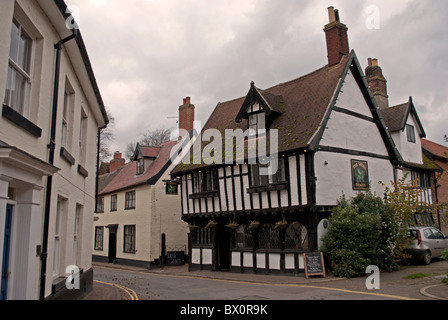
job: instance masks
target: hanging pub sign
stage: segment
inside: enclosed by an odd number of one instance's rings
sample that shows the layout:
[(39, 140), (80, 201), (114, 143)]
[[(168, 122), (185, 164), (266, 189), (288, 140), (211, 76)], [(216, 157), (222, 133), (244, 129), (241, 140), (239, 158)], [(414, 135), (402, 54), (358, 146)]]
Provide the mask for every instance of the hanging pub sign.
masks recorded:
[(169, 182), (167, 182), (166, 185), (166, 194), (170, 194), (177, 195), (178, 193), (178, 184)]
[(351, 160), (352, 183), (353, 190), (368, 190), (369, 186), (369, 182), (368, 165), (367, 161), (355, 160)]

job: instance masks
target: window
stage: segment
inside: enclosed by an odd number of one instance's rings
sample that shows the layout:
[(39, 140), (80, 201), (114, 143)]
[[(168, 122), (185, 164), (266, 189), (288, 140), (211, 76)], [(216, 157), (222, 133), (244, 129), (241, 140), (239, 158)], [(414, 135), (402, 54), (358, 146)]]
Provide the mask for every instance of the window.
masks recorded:
[(262, 113), (257, 113), (249, 115), (249, 137), (251, 137), (263, 134), (266, 132), (266, 128), (265, 121), (266, 117), (264, 112), (260, 112)]
[(134, 225), (130, 225), (132, 226), (124, 226), (124, 252), (127, 253), (135, 253), (135, 242), (136, 230), (136, 226)]
[(144, 173), (144, 158), (140, 156), (140, 157), (137, 161), (137, 175), (140, 175)]
[(65, 85), (64, 96), (62, 114), (62, 121), (61, 144), (62, 147), (67, 150), (71, 150), (72, 144), (73, 131), (72, 124), (73, 120), (74, 104), (74, 91), (71, 85), (66, 78)]
[(74, 228), (73, 241), (73, 265), (78, 265), (80, 249), (80, 242), (81, 236), (80, 231), (81, 233), (80, 227), (82, 219), (83, 213), (83, 206), (78, 204), (76, 205), (75, 214)]
[(85, 164), (86, 156), (87, 134), (87, 122), (88, 118), (86, 114), (83, 109), (81, 109), (80, 130), (78, 143), (79, 153), (79, 160), (82, 165), (84, 165)]
[[(65, 252), (62, 246), (64, 237), (64, 229), (63, 227), (66, 223), (66, 217), (68, 209), (68, 200), (62, 197), (58, 197), (56, 213), (55, 221), (54, 238), (53, 261), (53, 277), (56, 278), (59, 276), (61, 263), (65, 258), (64, 256)], [(62, 249), (62, 255), (60, 254)]]
[(298, 222), (294, 222), (286, 229), (285, 236), (285, 248), (288, 249), (300, 249), (306, 246), (305, 242), (307, 238), (307, 228)]
[(131, 192), (126, 192), (125, 197), (125, 209), (135, 209), (135, 204), (136, 196), (135, 191), (129, 191)]
[(260, 228), (259, 237), (259, 248), (262, 249), (281, 249), (281, 244), (279, 230), (272, 225), (273, 224), (267, 223), (269, 224), (265, 224)]
[(29, 117), (29, 99), (31, 84), (31, 64), (32, 44), (33, 42), (31, 38), (18, 22), (14, 18), (11, 32), (10, 45), (9, 59), (6, 90), (5, 95), (4, 104), (8, 106), (20, 114), (25, 117)]
[(111, 195), (110, 211), (117, 211), (117, 195), (115, 194), (113, 195)]
[(95, 212), (99, 213), (103, 213), (104, 211), (104, 197), (99, 197), (97, 200), (97, 211)]
[(193, 181), (193, 193), (209, 192), (218, 190), (218, 178), (217, 171), (213, 170), (207, 170), (205, 171), (197, 172), (193, 174), (192, 173)]
[[(285, 168), (284, 159), (280, 157), (280, 159), (268, 161), (270, 162), (266, 164), (257, 164), (251, 165), (251, 186), (262, 186), (279, 183), (286, 182), (285, 172)], [(277, 165), (275, 165), (275, 161), (277, 161)], [(277, 170), (274, 172), (275, 168)]]
[(427, 173), (420, 172), (416, 172), (412, 171), (411, 174), (411, 179), (413, 183), (414, 184), (419, 187), (422, 188), (429, 188), (431, 187), (430, 182), (430, 175)]
[(103, 243), (104, 231), (104, 227), (95, 227), (95, 238), (94, 249), (97, 250), (103, 250)]
[(409, 142), (415, 143), (416, 142), (415, 137), (415, 131), (413, 126), (411, 125), (406, 125), (406, 131), (408, 143)]
[(247, 248), (252, 249), (254, 245), (253, 230), (251, 229), (246, 225), (239, 225), (235, 233), (235, 239), (234, 248)]
[(212, 245), (211, 230), (210, 228), (196, 228), (191, 234), (192, 240), (192, 244), (197, 245)]

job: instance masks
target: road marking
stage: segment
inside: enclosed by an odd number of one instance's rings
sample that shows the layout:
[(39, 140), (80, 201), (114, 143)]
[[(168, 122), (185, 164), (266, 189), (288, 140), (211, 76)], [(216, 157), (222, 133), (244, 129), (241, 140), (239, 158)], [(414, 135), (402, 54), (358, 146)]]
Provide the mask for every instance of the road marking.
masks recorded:
[(433, 295), (428, 293), (427, 290), (428, 289), (434, 287), (443, 286), (446, 284), (436, 284), (438, 285), (433, 285), (422, 288), (420, 291), (421, 294), (431, 298), (433, 299), (442, 300), (446, 300), (446, 299), (439, 297)]
[(131, 300), (139, 300), (138, 295), (131, 289), (117, 284), (105, 282), (97, 280), (95, 280), (93, 281), (101, 284), (108, 285), (109, 285), (117, 288), (124, 291), (125, 293), (129, 295)]
[(189, 279), (197, 279), (210, 281), (231, 283), (246, 284), (264, 286), (278, 286), (293, 287), (310, 288), (349, 293), (354, 294), (369, 295), (395, 299), (402, 300), (420, 300), (422, 299), (412, 298), (402, 296), (385, 294), (373, 292), (367, 292), (336, 288), (307, 285), (297, 284), (281, 284), (271, 283), (251, 282), (239, 280), (217, 279), (198, 276), (176, 275), (165, 274), (161, 274), (150, 272), (139, 271), (124, 269), (107, 267), (103, 266), (95, 266), (95, 267), (107, 269), (112, 269), (117, 270), (117, 269), (128, 272), (163, 277), (173, 277)]

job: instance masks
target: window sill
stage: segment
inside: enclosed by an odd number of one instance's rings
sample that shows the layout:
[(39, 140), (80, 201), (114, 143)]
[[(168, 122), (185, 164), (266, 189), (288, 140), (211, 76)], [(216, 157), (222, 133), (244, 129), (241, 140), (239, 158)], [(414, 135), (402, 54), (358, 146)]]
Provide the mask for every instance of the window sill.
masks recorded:
[(13, 123), (25, 130), (29, 133), (39, 139), (42, 135), (42, 129), (37, 126), (19, 113), (10, 107), (6, 105), (3, 105), (2, 112), (2, 116), (4, 117)]
[(191, 194), (189, 195), (189, 199), (209, 198), (210, 198), (219, 196), (219, 191), (206, 191), (204, 192), (197, 193)]
[(61, 147), (60, 152), (60, 156), (67, 162), (72, 166), (75, 164), (75, 158), (63, 147)]
[(78, 165), (78, 173), (82, 175), (85, 178), (87, 178), (89, 175), (88, 171), (82, 166), (80, 165)]
[(247, 188), (247, 193), (252, 193), (263, 192), (281, 190), (286, 190), (287, 188), (287, 182), (282, 182), (280, 183), (276, 183), (267, 185), (259, 186), (254, 186)]

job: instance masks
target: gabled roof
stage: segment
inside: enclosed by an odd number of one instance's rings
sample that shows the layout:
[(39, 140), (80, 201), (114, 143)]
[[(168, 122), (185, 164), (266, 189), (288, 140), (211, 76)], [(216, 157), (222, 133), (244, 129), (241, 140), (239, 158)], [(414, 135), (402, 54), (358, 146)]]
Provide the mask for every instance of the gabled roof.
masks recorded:
[(161, 147), (157, 147), (145, 146), (139, 144), (141, 143), (137, 143), (134, 153), (130, 160), (134, 162), (137, 158), (138, 154), (140, 154), (145, 158), (157, 158), (161, 150)]
[(241, 107), (239, 112), (234, 122), (240, 123), (243, 118), (247, 120), (247, 110), (249, 106), (253, 104), (257, 101), (260, 105), (263, 111), (269, 116), (274, 113), (275, 114), (281, 114), (285, 112), (284, 105), (284, 101), (282, 95), (276, 95), (264, 90), (262, 90), (256, 87), (253, 81), (251, 83), (251, 87), (248, 93), (244, 102)]
[[(370, 108), (391, 157), (391, 161), (398, 162), (401, 158), (390, 135), (387, 130), (380, 114), (377, 112), (378, 108), (371, 92), (363, 75), (362, 69), (354, 51), (343, 57), (338, 65), (331, 66), (327, 65), (308, 74), (285, 83), (263, 90), (257, 88), (252, 84), (248, 95), (234, 100), (218, 104), (203, 129), (217, 129), (221, 131), (223, 138), (226, 129), (240, 129), (244, 131), (248, 129), (248, 122), (243, 116), (246, 109), (245, 105), (251, 102), (254, 96), (261, 98), (266, 101), (265, 108), (273, 108), (272, 104), (278, 106), (282, 112), (272, 122), (269, 129), (278, 129), (278, 153), (306, 149), (317, 150), (324, 130), (332, 109), (336, 102), (338, 93), (349, 70), (353, 73)], [(193, 170), (208, 166), (203, 164), (180, 164), (173, 170), (174, 174)], [(266, 136), (257, 138), (258, 140), (265, 139), (269, 151), (270, 130), (267, 130)], [(202, 150), (206, 145), (210, 142), (202, 142)], [(201, 143), (199, 138), (195, 143)]]
[(418, 128), (421, 137), (426, 137), (426, 134), (419, 118), (417, 112), (413, 103), (412, 97), (410, 97), (408, 102), (401, 104), (385, 109), (380, 110), (382, 114), (389, 131), (391, 132), (400, 131), (400, 130), (404, 131), (409, 116), (411, 113), (414, 117), (418, 126)]
[[(136, 175), (137, 163), (133, 161), (127, 164), (119, 170), (117, 170), (118, 172), (113, 178), (99, 193), (100, 196), (111, 193), (127, 189), (133, 188), (140, 185), (148, 184), (153, 185), (158, 182), (158, 181), (171, 164), (171, 152), (179, 142), (175, 140), (163, 144), (160, 146), (158, 156), (151, 164), (142, 175)], [(101, 176), (99, 180), (107, 178), (105, 176)]]

